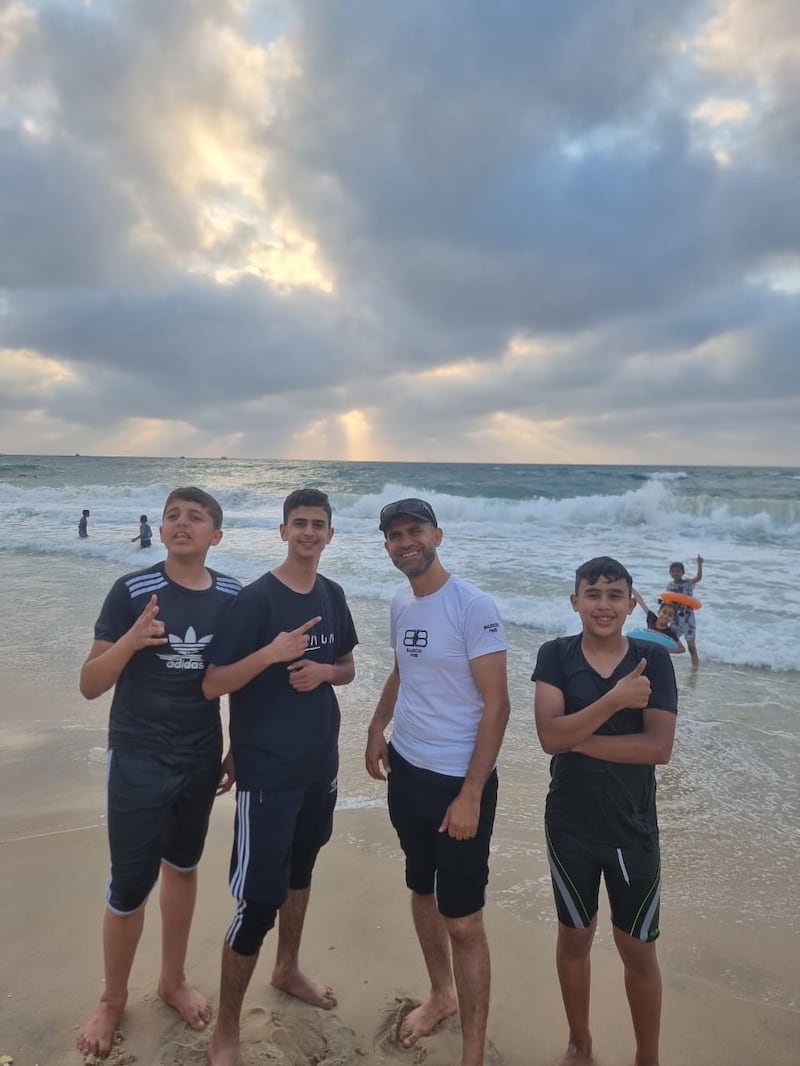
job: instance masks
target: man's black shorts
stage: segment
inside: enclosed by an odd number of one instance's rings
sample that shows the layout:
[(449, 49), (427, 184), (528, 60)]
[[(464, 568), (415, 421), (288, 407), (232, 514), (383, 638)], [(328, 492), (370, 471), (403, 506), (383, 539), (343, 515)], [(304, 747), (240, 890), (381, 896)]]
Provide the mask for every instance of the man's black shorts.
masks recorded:
[(107, 816), (111, 863), (111, 875), (106, 894), (109, 909), (119, 914), (131, 913), (143, 904), (157, 880), (162, 860), (180, 871), (189, 871), (197, 866), (202, 855), (210, 814), (220, 777), (220, 757), (218, 751), (199, 755), (194, 762), (176, 766), (159, 754), (129, 749), (113, 749), (108, 752)]
[(464, 917), (483, 908), (489, 871), (488, 858), (497, 800), (498, 779), (496, 771), (492, 772), (483, 790), (477, 834), (470, 840), (457, 840), (438, 830), (448, 807), (460, 792), (464, 779), (440, 774), (413, 766), (389, 745), (391, 773), (388, 778), (388, 803), (390, 816), (406, 858), (406, 883), (409, 889), (421, 895), (434, 894), (439, 912), (449, 918)]

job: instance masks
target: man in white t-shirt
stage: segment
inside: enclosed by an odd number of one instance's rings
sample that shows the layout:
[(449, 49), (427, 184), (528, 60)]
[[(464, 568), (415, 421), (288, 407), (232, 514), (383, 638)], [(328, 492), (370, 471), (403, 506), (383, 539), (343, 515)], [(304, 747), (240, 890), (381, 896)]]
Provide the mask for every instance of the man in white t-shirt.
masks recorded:
[[(488, 856), (497, 798), (496, 762), (510, 711), (506, 669), (507, 642), (496, 606), (486, 593), (447, 572), (436, 555), (443, 536), (429, 502), (406, 498), (383, 507), (379, 523), (390, 559), (410, 580), (391, 601), (390, 632), (396, 663), (386, 682), (369, 728), (366, 756), (367, 772), (376, 779), (388, 779), (388, 809), (406, 858), (406, 882), (412, 894), (412, 915), (430, 979), (429, 996), (400, 1022), (399, 1039), (410, 1048), (448, 1016), (460, 1012), (463, 1043), (462, 1066), (482, 1066), (489, 1004), (490, 962), (482, 915), (488, 878)], [(390, 744), (383, 734), (390, 721), (394, 721)]]

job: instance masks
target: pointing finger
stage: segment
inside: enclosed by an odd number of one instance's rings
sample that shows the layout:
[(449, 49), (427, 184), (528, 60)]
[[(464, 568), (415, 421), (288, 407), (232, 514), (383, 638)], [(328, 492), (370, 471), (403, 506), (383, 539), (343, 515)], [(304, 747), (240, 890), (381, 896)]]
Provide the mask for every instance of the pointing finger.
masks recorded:
[(322, 616), (316, 616), (315, 618), (311, 619), (302, 625), (296, 628), (293, 632), (300, 635), (305, 634), (318, 623), (322, 620)]

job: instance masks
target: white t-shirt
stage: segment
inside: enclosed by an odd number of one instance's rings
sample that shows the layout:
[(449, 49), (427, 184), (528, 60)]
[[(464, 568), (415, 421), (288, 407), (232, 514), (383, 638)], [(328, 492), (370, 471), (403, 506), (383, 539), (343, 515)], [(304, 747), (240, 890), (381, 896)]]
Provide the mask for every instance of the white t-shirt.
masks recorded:
[(394, 711), (391, 742), (400, 755), (415, 766), (451, 776), (465, 777), (473, 753), (478, 729), (484, 710), (483, 699), (472, 676), (470, 660), (486, 654), (507, 650), (507, 641), (497, 608), (489, 596), (468, 582), (451, 575), (441, 589), (427, 596), (416, 597), (408, 584), (397, 592), (392, 601), (390, 617), (390, 642), (396, 653), (400, 679), (399, 693)]

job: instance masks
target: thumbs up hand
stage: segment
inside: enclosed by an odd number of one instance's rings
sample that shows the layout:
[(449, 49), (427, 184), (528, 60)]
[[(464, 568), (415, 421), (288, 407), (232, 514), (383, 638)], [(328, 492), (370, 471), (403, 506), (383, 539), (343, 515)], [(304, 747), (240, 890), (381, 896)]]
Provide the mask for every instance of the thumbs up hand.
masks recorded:
[(643, 673), (647, 665), (647, 660), (643, 657), (630, 673), (621, 678), (612, 689), (619, 700), (620, 709), (626, 708), (643, 709), (647, 707), (651, 693), (651, 682)]

